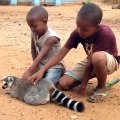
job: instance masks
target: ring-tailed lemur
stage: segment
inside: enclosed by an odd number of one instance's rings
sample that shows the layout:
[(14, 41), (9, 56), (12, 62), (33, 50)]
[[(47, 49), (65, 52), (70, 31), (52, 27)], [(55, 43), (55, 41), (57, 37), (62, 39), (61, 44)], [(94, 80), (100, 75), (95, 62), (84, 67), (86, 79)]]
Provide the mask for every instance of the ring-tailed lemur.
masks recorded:
[(9, 93), (12, 97), (17, 98), (23, 101), (25, 101), (25, 103), (33, 105), (44, 104), (50, 101), (50, 99), (65, 107), (70, 108), (68, 109), (74, 110), (80, 112), (84, 111), (84, 106), (83, 102), (78, 102), (71, 99), (64, 95), (64, 93), (59, 90), (55, 88), (54, 84), (50, 81), (46, 79), (41, 79), (39, 83), (35, 85), (31, 85), (26, 81), (19, 78), (17, 78), (13, 76), (8, 76), (3, 79), (3, 84), (2, 88), (8, 90)]

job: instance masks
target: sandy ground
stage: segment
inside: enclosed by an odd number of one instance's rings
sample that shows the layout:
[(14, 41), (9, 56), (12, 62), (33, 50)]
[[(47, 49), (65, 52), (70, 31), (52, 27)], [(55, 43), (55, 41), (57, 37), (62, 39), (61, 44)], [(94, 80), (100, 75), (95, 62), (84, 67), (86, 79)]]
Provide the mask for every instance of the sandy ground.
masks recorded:
[[(73, 96), (72, 98), (76, 100), (82, 101), (85, 103), (86, 109), (83, 113), (78, 113), (67, 109), (57, 105), (53, 103), (48, 103), (47, 105), (37, 106), (30, 106), (18, 100), (12, 98), (5, 94), (3, 90), (0, 87), (0, 120), (11, 120), (9, 119), (16, 120), (72, 120), (71, 116), (73, 115), (77, 116), (77, 120), (120, 120), (120, 83), (111, 89), (109, 97), (106, 100), (106, 102), (95, 104), (88, 103), (85, 98), (81, 98), (77, 98)], [(0, 80), (5, 75), (15, 75), (20, 77), (22, 74), (32, 62), (30, 51), (30, 32), (29, 28), (26, 23), (25, 18), (27, 12), (32, 6), (0, 6)], [(49, 11), (49, 25), (57, 31), (61, 37), (61, 41), (62, 45), (63, 45), (69, 36), (70, 32), (75, 28), (75, 22), (76, 14), (80, 7), (79, 3), (78, 5), (67, 5), (55, 7), (49, 7), (45, 8)], [(111, 6), (107, 6), (99, 3), (103, 10), (104, 14), (103, 22), (111, 26), (116, 35), (119, 50), (120, 52), (120, 10), (111, 10)], [(86, 56), (80, 44), (77, 50), (73, 50), (69, 53), (65, 59), (66, 65), (68, 69), (72, 67), (72, 65)], [(87, 95), (92, 91), (96, 84), (96, 80), (92, 80), (88, 86)], [(108, 81), (114, 78), (120, 77), (120, 71), (119, 71), (108, 77)], [(71, 92), (66, 92), (67, 96)], [(0, 82), (1, 87), (2, 82)]]

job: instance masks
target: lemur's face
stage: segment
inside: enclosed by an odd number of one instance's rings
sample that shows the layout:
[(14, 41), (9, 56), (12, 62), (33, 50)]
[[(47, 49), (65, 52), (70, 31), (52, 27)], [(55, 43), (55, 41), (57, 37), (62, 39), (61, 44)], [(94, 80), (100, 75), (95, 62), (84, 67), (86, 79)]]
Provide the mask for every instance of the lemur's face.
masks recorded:
[(3, 82), (2, 88), (5, 89), (10, 89), (13, 84), (15, 80), (15, 77), (9, 76), (6, 77), (2, 79), (4, 80), (2, 80)]

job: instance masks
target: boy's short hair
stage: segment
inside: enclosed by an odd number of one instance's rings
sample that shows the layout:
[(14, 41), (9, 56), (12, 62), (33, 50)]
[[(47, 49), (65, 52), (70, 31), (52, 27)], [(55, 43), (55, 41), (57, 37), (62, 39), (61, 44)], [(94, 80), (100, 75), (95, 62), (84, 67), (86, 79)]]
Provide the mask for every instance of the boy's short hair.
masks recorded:
[(102, 19), (103, 13), (100, 7), (93, 3), (88, 3), (84, 5), (79, 11), (77, 17), (78, 21), (80, 19), (90, 22), (94, 25), (97, 26), (99, 23), (100, 25), (100, 23)]
[(39, 20), (48, 20), (48, 13), (46, 9), (41, 6), (36, 6), (32, 8), (31, 8), (29, 12), (27, 13), (27, 17), (25, 18), (35, 18)]

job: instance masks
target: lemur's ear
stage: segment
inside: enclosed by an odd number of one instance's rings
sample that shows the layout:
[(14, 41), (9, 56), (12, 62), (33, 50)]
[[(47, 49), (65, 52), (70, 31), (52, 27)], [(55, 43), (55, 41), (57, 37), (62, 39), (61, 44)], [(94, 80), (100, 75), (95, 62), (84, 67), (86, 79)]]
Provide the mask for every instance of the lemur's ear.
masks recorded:
[(7, 77), (8, 76), (3, 76), (3, 79)]
[(1, 80), (2, 81), (8, 76), (3, 76)]

